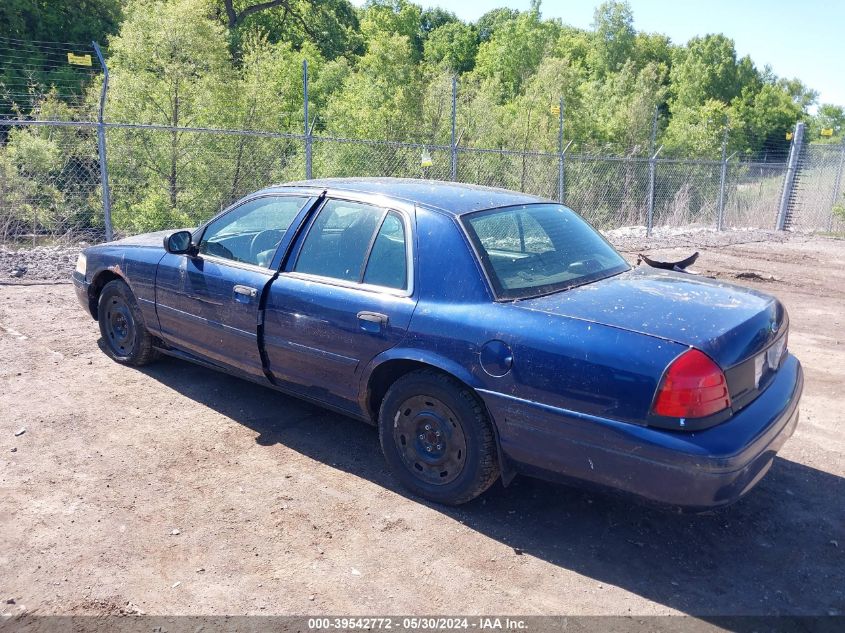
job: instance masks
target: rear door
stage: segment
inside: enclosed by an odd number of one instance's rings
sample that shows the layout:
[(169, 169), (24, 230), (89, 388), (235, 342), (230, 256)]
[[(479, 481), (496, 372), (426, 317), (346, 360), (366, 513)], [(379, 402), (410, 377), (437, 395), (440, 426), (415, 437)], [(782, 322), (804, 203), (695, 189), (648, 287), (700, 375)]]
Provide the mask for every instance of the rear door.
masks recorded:
[(413, 290), (412, 216), (408, 213), (368, 204), (329, 198), (323, 203), (282, 272), (269, 288), (265, 311), (264, 343), (269, 368), (276, 379), (309, 396), (343, 408), (355, 409), (361, 371), (373, 357), (399, 343), (405, 334), (416, 302)]
[(270, 266), (277, 260), (277, 251), (290, 241), (286, 231), (312, 198), (305, 196), (289, 196), (273, 195), (249, 199), (212, 222), (196, 237), (199, 254), (195, 256), (167, 254), (160, 262), (156, 282), (156, 307), (163, 338), (178, 348), (212, 361), (257, 376), (264, 375), (257, 341), (259, 305), (263, 290), (277, 271)]

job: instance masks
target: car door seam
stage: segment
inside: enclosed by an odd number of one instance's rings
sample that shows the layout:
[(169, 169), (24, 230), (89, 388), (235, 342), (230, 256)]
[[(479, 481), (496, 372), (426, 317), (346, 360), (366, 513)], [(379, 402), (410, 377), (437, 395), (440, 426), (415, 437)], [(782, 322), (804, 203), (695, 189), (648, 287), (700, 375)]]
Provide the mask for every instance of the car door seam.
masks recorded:
[(271, 384), (278, 385), (277, 381), (271, 369), (264, 341), (265, 316), (266, 304), (272, 284), (278, 279), (281, 272), (287, 264), (291, 254), (295, 249), (304, 227), (308, 225), (313, 214), (322, 204), (326, 197), (327, 189), (323, 189), (310, 206), (305, 214), (301, 223), (296, 228), (288, 244), (287, 251), (283, 254), (278, 266), (270, 278), (263, 287), (259, 298), (256, 328), (256, 341), (263, 373)]

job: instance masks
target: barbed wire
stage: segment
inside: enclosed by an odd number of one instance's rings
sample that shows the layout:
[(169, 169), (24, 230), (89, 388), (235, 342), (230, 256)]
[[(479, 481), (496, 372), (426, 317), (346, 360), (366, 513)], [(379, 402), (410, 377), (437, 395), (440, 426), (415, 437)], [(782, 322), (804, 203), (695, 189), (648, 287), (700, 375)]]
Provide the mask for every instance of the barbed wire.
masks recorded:
[(59, 112), (67, 119), (79, 119), (89, 115), (95, 103), (88, 91), (94, 79), (101, 76), (103, 72), (92, 43), (66, 43), (23, 41), (0, 35), (0, 118), (18, 117), (35, 119), (54, 116)]

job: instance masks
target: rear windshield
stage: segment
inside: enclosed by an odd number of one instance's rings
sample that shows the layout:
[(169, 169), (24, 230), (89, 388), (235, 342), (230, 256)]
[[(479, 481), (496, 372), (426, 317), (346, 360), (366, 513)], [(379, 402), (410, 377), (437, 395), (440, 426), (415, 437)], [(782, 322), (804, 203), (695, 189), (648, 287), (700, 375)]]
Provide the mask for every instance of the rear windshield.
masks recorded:
[(601, 235), (579, 216), (568, 208), (554, 204), (536, 204), (477, 212), (462, 217), (463, 222), (499, 299), (517, 299), (547, 294), (607, 277), (628, 270), (628, 264), (604, 239)]

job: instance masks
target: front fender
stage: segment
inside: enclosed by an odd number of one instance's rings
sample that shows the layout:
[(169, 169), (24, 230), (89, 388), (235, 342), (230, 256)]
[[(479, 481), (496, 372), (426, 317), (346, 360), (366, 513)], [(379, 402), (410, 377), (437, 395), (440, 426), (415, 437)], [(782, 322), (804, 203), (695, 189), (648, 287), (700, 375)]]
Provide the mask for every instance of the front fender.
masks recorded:
[(90, 296), (94, 318), (96, 318), (96, 298), (106, 281), (116, 278), (122, 279), (129, 287), (138, 304), (146, 328), (155, 335), (159, 329), (155, 306), (155, 279), (158, 264), (164, 254), (162, 249), (150, 249), (135, 247), (122, 247), (110, 244), (94, 247), (85, 251), (88, 261), (88, 272), (85, 278), (90, 285)]
[(107, 258), (97, 251), (93, 253), (86, 251), (88, 268), (83, 281), (86, 289), (88, 302), (88, 309), (94, 319), (97, 320), (97, 305), (99, 294), (105, 284), (116, 278), (122, 279), (132, 290), (132, 285), (128, 279), (123, 264), (123, 257), (116, 258), (112, 257)]

